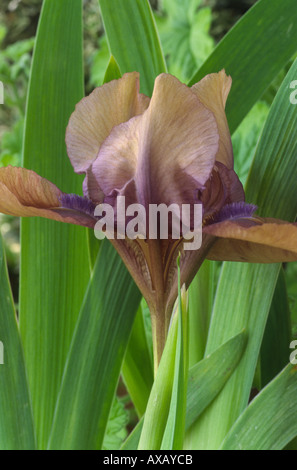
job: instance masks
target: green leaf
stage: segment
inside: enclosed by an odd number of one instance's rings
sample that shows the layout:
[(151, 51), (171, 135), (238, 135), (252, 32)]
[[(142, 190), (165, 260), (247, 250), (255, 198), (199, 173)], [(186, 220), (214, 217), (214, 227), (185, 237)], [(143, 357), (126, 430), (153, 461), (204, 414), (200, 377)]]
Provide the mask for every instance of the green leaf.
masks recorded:
[(110, 413), (102, 446), (103, 450), (114, 450), (119, 448), (124, 440), (127, 436), (127, 432), (126, 427), (129, 421), (129, 416), (128, 410), (126, 410), (121, 400), (116, 396), (111, 407)]
[[(222, 270), (214, 306), (206, 352), (208, 354), (245, 327), (249, 337), (249, 341), (243, 358), (236, 371), (222, 392), (213, 403), (200, 418), (195, 431), (195, 447), (200, 448), (218, 448), (232, 425), (247, 405), (264, 330), (280, 268), (279, 264), (266, 265), (237, 263), (225, 263)], [(278, 217), (293, 221), (297, 213), (296, 186), (297, 162), (296, 158), (297, 146), (297, 107), (290, 104), (290, 84), (297, 74), (297, 61), (295, 61), (284, 81), (273, 103), (260, 140), (247, 184), (246, 200), (259, 206), (258, 213), (262, 216)]]
[(108, 41), (110, 52), (116, 60), (120, 68), (122, 74), (133, 71), (140, 71), (140, 84), (142, 92), (150, 96), (152, 92), (155, 78), (159, 74), (166, 71), (166, 67), (151, 9), (148, 0), (114, 0), (99, 0), (104, 26)]
[(200, 361), (189, 370), (189, 376), (187, 398), (186, 428), (188, 429), (222, 389), (240, 361), (247, 343), (247, 334), (243, 331), (229, 340), (204, 359)]
[(162, 0), (161, 3), (162, 9), (166, 11), (172, 19), (178, 22), (183, 23), (190, 21), (194, 18), (196, 11), (201, 5), (201, 0)]
[(205, 260), (192, 282), (189, 288), (189, 363), (190, 367), (200, 361), (204, 356), (213, 302), (215, 289), (214, 288), (214, 273), (215, 263)]
[(135, 284), (131, 281), (131, 277), (114, 249), (108, 240), (104, 240), (101, 245), (100, 251), (95, 265), (92, 278), (79, 316), (68, 357), (58, 401), (49, 445), (49, 449), (87, 449), (92, 450), (101, 448), (112, 402), (118, 380), (123, 358), (128, 342), (135, 315), (140, 301), (140, 294)]
[(118, 65), (114, 57), (112, 56), (111, 56), (106, 70), (104, 78), (103, 83), (106, 83), (112, 80), (121, 78), (121, 76), (122, 76)]
[(297, 389), (297, 371), (296, 366), (289, 364), (280, 374), (261, 391), (242, 414), (228, 434), (222, 445), (222, 449), (227, 450), (282, 450), (297, 434), (297, 405), (296, 401)]
[(0, 413), (1, 417), (0, 422), (0, 448), (3, 450), (26, 450), (35, 448), (35, 435), (30, 397), (28, 387), (23, 353), (9, 281), (5, 258), (2, 243), (2, 239), (0, 236), (0, 277), (1, 281), (0, 286)]
[(129, 435), (122, 445), (120, 449), (121, 450), (137, 450), (138, 448), (141, 435), (143, 426), (144, 419), (144, 415), (142, 417)]
[(141, 417), (145, 412), (150, 393), (154, 380), (153, 363), (148, 344), (146, 335), (143, 315), (141, 306), (140, 305), (134, 322), (129, 342), (125, 356), (122, 368), (123, 379), (127, 389), (135, 407), (138, 416)]
[(109, 62), (110, 54), (107, 42), (106, 36), (102, 35), (99, 40), (99, 48), (95, 51), (91, 57), (90, 84), (91, 86), (96, 87), (102, 85), (104, 78), (105, 72)]
[[(189, 369), (186, 406), (186, 418), (185, 426), (188, 430), (194, 422), (212, 401), (224, 386), (233, 372), (240, 360), (244, 351), (246, 344), (246, 335), (244, 331), (231, 339), (220, 347), (213, 353), (193, 366)], [(138, 446), (144, 419), (142, 418), (122, 446), (121, 450), (135, 450)]]
[(187, 294), (184, 285), (182, 292), (180, 284), (180, 266), (178, 257), (178, 326), (177, 341), (175, 355), (174, 373), (170, 406), (166, 425), (162, 440), (161, 449), (166, 450), (179, 450), (183, 448), (185, 428), (186, 408), (187, 391), (188, 369), (188, 322), (187, 299)]
[(279, 275), (271, 306), (261, 347), (260, 366), (261, 389), (276, 376), (285, 366), (287, 364), (290, 353), (291, 329), (290, 312), (284, 273), (282, 268)]
[(169, 413), (171, 400), (175, 366), (175, 355), (177, 343), (178, 329), (178, 315), (175, 314), (171, 325), (159, 366), (156, 375), (154, 383), (151, 391), (144, 418), (144, 422), (138, 448), (140, 450), (157, 450), (161, 448), (162, 441)]
[[(21, 228), (20, 312), (20, 329), (23, 343), (29, 383), (32, 395), (33, 410), (39, 448), (46, 447), (52, 423), (53, 415), (66, 358), (79, 311), (89, 279), (89, 274), (86, 229), (37, 218), (22, 219)], [(78, 194), (82, 193), (82, 178), (74, 173), (66, 152), (65, 133), (69, 118), (76, 104), (83, 97), (82, 22), (82, 0), (60, 0), (56, 2), (45, 0), (43, 6), (39, 24), (32, 66), (26, 117), (23, 163), (25, 167), (33, 170), (52, 181), (63, 191)]]
[(183, 82), (189, 80), (195, 71), (205, 60), (212, 51), (214, 47), (214, 40), (208, 33), (211, 22), (211, 12), (210, 8), (202, 8), (197, 11), (198, 7), (200, 6), (201, 0), (179, 1), (181, 0), (171, 0), (168, 2), (162, 1), (162, 17), (159, 12), (155, 14), (156, 21), (168, 67), (168, 71), (179, 78)]
[(234, 163), (234, 169), (240, 180), (243, 185), (246, 183), (253, 159), (258, 141), (265, 122), (269, 112), (269, 106), (264, 102), (259, 100), (253, 107), (241, 123), (234, 133), (232, 137), (233, 152), (235, 156)]
[[(277, 74), (282, 69), (297, 50), (297, 12), (295, 0), (259, 0), (236, 24), (222, 40), (210, 56), (190, 81), (189, 85), (193, 85), (209, 73), (216, 72), (224, 68), (233, 80), (233, 86), (227, 102), (227, 115), (230, 129), (232, 134), (244, 117), (261, 96)], [(278, 33), (283, 30), (283, 34)]]

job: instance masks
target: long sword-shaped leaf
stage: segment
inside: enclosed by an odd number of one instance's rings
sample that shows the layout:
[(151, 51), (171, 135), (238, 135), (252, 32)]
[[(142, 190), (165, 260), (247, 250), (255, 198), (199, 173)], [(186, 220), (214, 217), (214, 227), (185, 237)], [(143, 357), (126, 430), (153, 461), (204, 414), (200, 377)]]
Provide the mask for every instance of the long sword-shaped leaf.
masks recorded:
[[(186, 419), (185, 426), (188, 430), (199, 416), (218, 394), (231, 376), (242, 356), (246, 345), (246, 333), (242, 332), (224, 344), (209, 356), (199, 362), (189, 369), (186, 408)], [(143, 424), (143, 417), (122, 446), (122, 450), (132, 450), (137, 448), (139, 441)]]
[(210, 56), (190, 81), (190, 85), (195, 83), (209, 73), (216, 72), (223, 68), (232, 76), (233, 84), (227, 105), (227, 115), (231, 133), (233, 133), (247, 113), (261, 96), (277, 74), (282, 69), (297, 50), (297, 9), (295, 0), (260, 0), (247, 12), (222, 40)]
[(93, 276), (88, 289), (77, 324), (68, 358), (61, 389), (57, 405), (49, 447), (53, 449), (100, 449), (103, 439), (110, 409), (118, 380), (123, 357), (126, 349), (134, 318), (140, 299), (140, 294), (119, 257), (109, 242), (105, 240), (102, 244), (94, 269)]
[(176, 312), (173, 318), (172, 324), (170, 328), (168, 336), (158, 369), (156, 375), (147, 406), (142, 430), (139, 443), (138, 449), (143, 450), (158, 450), (161, 448), (162, 440), (168, 417), (170, 406), (174, 376), (175, 362), (175, 353), (177, 345), (178, 327), (178, 316)]
[(261, 389), (274, 378), (285, 366), (288, 362), (290, 351), (289, 347), (291, 339), (291, 326), (290, 311), (287, 293), (285, 278), (283, 269), (281, 269), (275, 290), (269, 314), (261, 347), (260, 366), (260, 373)]
[(203, 358), (205, 350), (214, 296), (214, 269), (215, 267), (213, 262), (205, 260), (192, 282), (189, 288), (189, 363), (190, 367), (198, 362)]
[(146, 335), (143, 315), (141, 305), (139, 307), (132, 330), (131, 335), (125, 356), (122, 369), (123, 378), (138, 415), (141, 416), (144, 414), (154, 380), (153, 363), (148, 344)]
[(152, 92), (155, 77), (159, 74), (166, 71), (166, 67), (150, 5), (148, 0), (107, 0), (99, 0), (105, 31), (107, 35), (110, 50), (119, 65), (122, 74), (126, 72), (136, 71), (140, 71), (140, 82), (142, 92), (150, 96)]
[[(210, 353), (229, 338), (243, 328), (247, 330), (249, 341), (245, 354), (238, 368), (222, 392), (199, 420), (195, 434), (195, 447), (200, 448), (218, 448), (229, 430), (247, 404), (261, 342), (280, 267), (278, 264), (268, 265), (256, 265), (237, 263), (225, 263), (222, 272), (216, 296), (206, 352)], [(297, 147), (297, 107), (290, 103), (290, 85), (297, 73), (297, 61), (295, 61), (284, 81), (272, 105), (255, 157), (247, 185), (246, 200), (258, 204), (260, 215), (278, 217), (293, 221), (297, 213), (296, 185), (297, 163), (296, 157)]]
[(165, 430), (162, 439), (161, 449), (168, 450), (181, 450), (183, 446), (185, 430), (186, 410), (188, 371), (188, 356), (189, 352), (188, 341), (188, 312), (187, 305), (188, 301), (185, 286), (181, 290), (180, 282), (179, 259), (178, 260), (178, 324), (177, 345), (175, 353), (175, 358), (174, 377), (172, 389), (172, 393), (169, 412)]
[(297, 392), (297, 370), (296, 365), (289, 364), (274, 380), (267, 385), (242, 414), (228, 434), (222, 446), (223, 450), (280, 450), (294, 438), (297, 434), (297, 404), (296, 400)]
[(35, 437), (32, 412), (24, 361), (23, 352), (18, 329), (10, 287), (1, 238), (0, 236), (0, 417), (0, 449), (5, 450), (23, 450), (35, 448)]
[(197, 418), (218, 394), (234, 371), (241, 359), (247, 343), (247, 336), (244, 331), (230, 339), (211, 354), (206, 357), (190, 368), (189, 373), (187, 399), (186, 428), (188, 429), (194, 423)]
[[(82, 228), (40, 219), (23, 219), (21, 230), (20, 315), (20, 326), (31, 392), (39, 446), (44, 448), (47, 443), (60, 383), (72, 335), (89, 277), (86, 231)], [(66, 153), (65, 132), (69, 117), (76, 104), (83, 96), (82, 27), (82, 0), (45, 0), (43, 6), (38, 30), (31, 74), (29, 94), (27, 108), (23, 163), (25, 167), (33, 170), (52, 181), (65, 192), (82, 193), (81, 178), (74, 173)]]

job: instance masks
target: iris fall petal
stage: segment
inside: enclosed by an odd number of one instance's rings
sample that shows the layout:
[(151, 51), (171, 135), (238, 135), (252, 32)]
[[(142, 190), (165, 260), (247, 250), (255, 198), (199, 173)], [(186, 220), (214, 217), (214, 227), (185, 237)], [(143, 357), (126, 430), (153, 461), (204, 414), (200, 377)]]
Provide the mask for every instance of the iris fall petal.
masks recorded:
[(63, 208), (62, 201), (64, 194), (54, 184), (39, 175), (33, 171), (16, 167), (8, 166), (0, 169), (0, 212), (10, 215), (26, 217), (38, 216), (63, 222), (93, 227), (96, 221), (91, 214), (86, 213), (82, 210), (71, 208)]
[(276, 219), (254, 218), (249, 219), (228, 220), (205, 227), (204, 232), (218, 238), (208, 254), (207, 258), (213, 260), (237, 261), (261, 263), (267, 263), (297, 261), (297, 223), (293, 224)]

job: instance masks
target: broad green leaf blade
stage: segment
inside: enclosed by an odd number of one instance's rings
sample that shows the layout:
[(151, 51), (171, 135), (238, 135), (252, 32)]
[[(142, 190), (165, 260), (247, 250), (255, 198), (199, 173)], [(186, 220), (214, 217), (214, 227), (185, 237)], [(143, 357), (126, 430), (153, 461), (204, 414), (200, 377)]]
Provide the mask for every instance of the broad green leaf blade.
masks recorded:
[(132, 330), (131, 335), (123, 363), (122, 369), (123, 379), (127, 389), (135, 407), (137, 413), (140, 418), (144, 414), (154, 380), (153, 364), (152, 359), (148, 345), (145, 330), (143, 315), (141, 305), (139, 307)]
[(26, 450), (35, 448), (35, 435), (30, 397), (28, 387), (23, 353), (10, 286), (2, 242), (2, 238), (0, 236), (0, 413), (1, 417), (0, 422), (0, 448), (3, 450)]
[(187, 401), (186, 426), (187, 430), (195, 422), (197, 418), (205, 409), (222, 389), (240, 361), (246, 346), (247, 340), (247, 334), (243, 331), (229, 340), (204, 359), (200, 361), (189, 370)]
[[(37, 433), (38, 446), (42, 448), (46, 447), (52, 423), (53, 415), (66, 358), (77, 318), (89, 278), (89, 273), (86, 229), (37, 218), (22, 220), (21, 229), (20, 315), (20, 329), (23, 342), (29, 382), (32, 394), (33, 410)], [(65, 132), (69, 118), (76, 104), (83, 97), (82, 24), (82, 0), (44, 0), (37, 36), (31, 73), (26, 119), (23, 165), (49, 179), (65, 192), (81, 194), (82, 190), (82, 178), (75, 174), (66, 153)]]
[(205, 350), (214, 296), (214, 275), (215, 263), (205, 260), (192, 282), (189, 288), (189, 363), (190, 367), (197, 363), (203, 358)]
[(296, 366), (289, 364), (280, 374), (261, 391), (242, 414), (228, 434), (222, 445), (222, 449), (227, 450), (282, 450), (297, 434), (297, 404), (296, 400), (297, 392), (297, 370)]
[(227, 102), (227, 115), (231, 133), (233, 133), (244, 117), (261, 96), (277, 74), (286, 64), (297, 50), (297, 9), (295, 0), (259, 0), (239, 21), (222, 40), (210, 56), (191, 80), (189, 84), (192, 85), (209, 73), (216, 72), (224, 68), (233, 80), (232, 89)]
[(115, 58), (111, 55), (105, 74), (104, 78), (103, 83), (106, 83), (112, 80), (121, 78), (122, 75), (121, 74), (120, 69), (117, 62), (116, 62)]
[(261, 389), (269, 382), (284, 368), (288, 361), (288, 357), (290, 356), (290, 351), (289, 347), (291, 339), (291, 326), (290, 313), (284, 273), (282, 268), (279, 275), (270, 310), (261, 347), (260, 368)]
[(175, 354), (177, 345), (178, 327), (178, 315), (175, 314), (172, 322), (158, 369), (156, 375), (147, 406), (141, 435), (138, 448), (140, 450), (159, 450), (161, 447), (163, 436), (166, 426), (171, 400), (175, 366)]
[[(264, 265), (237, 263), (224, 263), (216, 296), (206, 352), (208, 355), (230, 337), (245, 328), (248, 334), (249, 340), (244, 356), (238, 368), (222, 392), (199, 420), (195, 433), (195, 447), (200, 448), (218, 448), (232, 425), (247, 405), (261, 343), (280, 267), (278, 264)], [(296, 186), (297, 164), (296, 156), (297, 148), (297, 107), (290, 104), (290, 85), (297, 73), (297, 61), (295, 61), (285, 79), (273, 103), (259, 143), (247, 185), (246, 200), (259, 206), (259, 215), (277, 217), (293, 221), (297, 212)]]
[(122, 445), (120, 449), (121, 450), (137, 450), (138, 448), (141, 435), (143, 426), (144, 419), (144, 415), (142, 417), (129, 435)]
[(122, 74), (127, 72), (136, 71), (140, 71), (140, 81), (141, 91), (149, 96), (151, 95), (155, 78), (159, 74), (166, 71), (166, 67), (158, 35), (150, 6), (148, 0), (105, 0), (99, 0), (104, 26), (108, 41), (111, 54), (114, 56), (120, 68)]
[(88, 290), (80, 313), (68, 357), (58, 401), (49, 445), (50, 449), (92, 450), (101, 448), (108, 418), (119, 375), (122, 362), (129, 338), (134, 319), (140, 300), (140, 294), (137, 288), (116, 252), (108, 240), (103, 240)]
[[(186, 406), (186, 418), (185, 427), (188, 429), (222, 389), (235, 369), (241, 358), (246, 345), (246, 333), (242, 332), (217, 349), (216, 351), (189, 369)], [(121, 450), (132, 450), (137, 448), (140, 437), (143, 424), (143, 418), (142, 418), (122, 446)]]

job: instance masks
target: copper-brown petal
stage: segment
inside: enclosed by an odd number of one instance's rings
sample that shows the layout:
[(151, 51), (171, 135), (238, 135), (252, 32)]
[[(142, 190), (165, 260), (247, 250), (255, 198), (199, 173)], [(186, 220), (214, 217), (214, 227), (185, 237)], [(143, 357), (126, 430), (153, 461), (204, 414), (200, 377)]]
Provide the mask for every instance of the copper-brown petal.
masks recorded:
[(184, 194), (186, 183), (191, 186), (194, 200), (194, 191), (203, 186), (209, 177), (215, 161), (219, 139), (216, 121), (212, 113), (202, 104), (191, 90), (172, 76), (168, 74), (162, 74), (157, 77), (149, 108), (140, 116), (135, 117), (124, 123), (114, 128), (109, 136), (104, 142), (99, 152), (98, 157), (92, 166), (92, 171), (105, 195), (122, 188), (130, 180), (135, 177), (138, 202), (145, 207), (149, 204), (184, 204)]
[(220, 162), (216, 162), (211, 175), (205, 186), (205, 190), (201, 194), (200, 199), (204, 208), (204, 217), (206, 220), (211, 217), (225, 205), (246, 200), (243, 187), (238, 177), (233, 169), (229, 169)]
[(62, 208), (60, 200), (63, 194), (54, 184), (30, 170), (10, 166), (0, 169), (0, 212), (10, 215), (28, 217), (36, 216), (51, 219), (58, 221), (93, 227), (95, 220), (89, 215), (74, 210)]
[(191, 90), (195, 92), (202, 103), (214, 113), (218, 126), (220, 138), (219, 149), (216, 158), (216, 160), (224, 164), (227, 168), (232, 169), (233, 167), (233, 152), (231, 139), (227, 120), (225, 112), (225, 107), (228, 95), (231, 88), (232, 80), (230, 76), (227, 76), (224, 70), (223, 70), (218, 73), (209, 74), (196, 84), (192, 86)]
[(286, 262), (297, 260), (297, 224), (275, 219), (254, 218), (229, 221), (225, 221), (205, 227), (204, 232), (211, 235), (218, 237), (215, 243), (208, 254), (207, 258), (212, 260), (239, 261), (261, 263)]
[(101, 144), (110, 133), (113, 127), (128, 120), (132, 117), (143, 113), (149, 104), (149, 98), (139, 93), (139, 74), (135, 72), (125, 74), (122, 78), (105, 84), (95, 89), (91, 94), (80, 101), (70, 118), (66, 133), (66, 142), (68, 154), (75, 171), (79, 173), (85, 172), (90, 166), (97, 156)]

